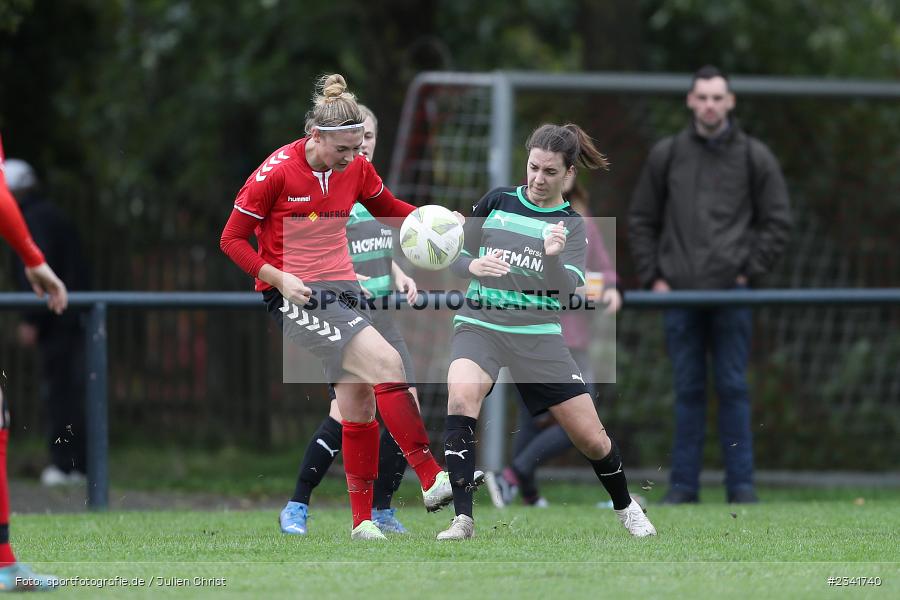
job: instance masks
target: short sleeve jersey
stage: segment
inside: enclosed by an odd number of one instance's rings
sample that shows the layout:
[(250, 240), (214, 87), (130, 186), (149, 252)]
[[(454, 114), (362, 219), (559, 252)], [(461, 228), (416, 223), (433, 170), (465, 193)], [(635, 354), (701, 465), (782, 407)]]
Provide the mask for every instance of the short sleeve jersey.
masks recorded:
[[(234, 208), (259, 220), (255, 233), (261, 258), (276, 268), (294, 274), (306, 283), (318, 281), (356, 280), (348, 250), (346, 227), (354, 203), (377, 197), (385, 189), (382, 180), (372, 165), (360, 155), (342, 171), (314, 171), (308, 163), (305, 154), (306, 137), (275, 150), (248, 178), (236, 197)], [(272, 287), (257, 278), (255, 290), (262, 291)]]
[(510, 264), (509, 274), (499, 277), (473, 278), (466, 293), (467, 301), (454, 319), (454, 326), (468, 324), (510, 333), (533, 334), (561, 334), (559, 312), (564, 309), (558, 291), (549, 289), (544, 276), (544, 238), (548, 228), (562, 221), (567, 232), (567, 241), (559, 257), (563, 266), (574, 278), (579, 286), (584, 284), (584, 268), (587, 243), (583, 219), (567, 202), (548, 208), (539, 207), (527, 199), (524, 185), (516, 188), (498, 188), (485, 195), (474, 208), (472, 218), (466, 220), (464, 254), (473, 257), (480, 257), (495, 250), (502, 251), (501, 258)]
[(347, 234), (349, 251), (355, 272), (370, 278), (360, 283), (375, 297), (381, 297), (392, 293), (391, 272), (395, 230), (376, 220), (362, 204), (355, 204), (351, 210), (350, 218), (347, 224)]

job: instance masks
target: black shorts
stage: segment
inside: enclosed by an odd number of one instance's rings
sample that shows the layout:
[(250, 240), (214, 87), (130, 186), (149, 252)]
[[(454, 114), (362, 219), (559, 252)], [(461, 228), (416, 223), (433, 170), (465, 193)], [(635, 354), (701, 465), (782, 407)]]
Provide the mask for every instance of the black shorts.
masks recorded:
[(344, 349), (353, 337), (372, 323), (371, 315), (361, 298), (363, 293), (357, 281), (324, 281), (305, 284), (314, 291), (309, 302), (302, 307), (286, 300), (277, 289), (272, 288), (262, 293), (268, 312), (281, 328), (284, 335), (296, 345), (309, 351), (322, 360), (327, 381), (333, 383), (339, 380), (345, 372), (342, 366)]
[[(368, 312), (372, 320), (372, 325), (382, 336), (400, 355), (404, 368), (407, 381), (411, 387), (415, 387), (415, 379), (413, 362), (409, 351), (405, 341), (397, 325), (394, 315), (394, 311), (389, 308), (383, 309), (377, 308), (378, 304), (376, 303), (376, 308)], [(332, 385), (329, 385), (329, 398), (333, 400), (336, 396)]]
[(549, 408), (579, 395), (589, 393), (580, 370), (560, 334), (515, 334), (496, 331), (472, 325), (464, 324), (455, 328), (451, 349), (451, 362), (463, 358), (471, 360), (477, 364), (496, 382), (500, 369), (504, 366), (508, 368), (526, 406), (532, 415), (542, 414)]

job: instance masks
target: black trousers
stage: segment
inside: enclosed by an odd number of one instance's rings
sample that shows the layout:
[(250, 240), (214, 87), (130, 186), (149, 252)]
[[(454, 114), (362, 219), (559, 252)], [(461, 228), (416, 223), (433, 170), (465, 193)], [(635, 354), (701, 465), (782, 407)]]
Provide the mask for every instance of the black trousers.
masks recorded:
[(83, 329), (67, 329), (44, 332), (38, 345), (43, 371), (43, 380), (40, 386), (40, 393), (47, 409), (48, 419), (48, 439), (52, 463), (65, 472), (76, 470), (86, 472), (86, 431), (85, 408), (86, 387), (85, 366), (85, 333)]

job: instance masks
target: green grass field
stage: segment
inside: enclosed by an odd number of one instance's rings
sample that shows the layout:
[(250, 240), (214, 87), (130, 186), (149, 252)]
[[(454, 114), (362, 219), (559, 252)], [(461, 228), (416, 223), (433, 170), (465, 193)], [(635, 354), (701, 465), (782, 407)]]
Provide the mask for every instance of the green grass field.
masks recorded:
[[(144, 579), (145, 587), (69, 588), (59, 596), (79, 598), (156, 596), (161, 593), (180, 597), (317, 598), (486, 598), (668, 598), (672, 597), (743, 598), (900, 597), (900, 490), (761, 490), (763, 504), (734, 507), (720, 502), (721, 490), (706, 490), (704, 505), (677, 507), (650, 506), (649, 515), (661, 534), (654, 539), (630, 539), (610, 511), (593, 507), (603, 491), (591, 486), (548, 484), (543, 491), (554, 504), (545, 510), (515, 506), (502, 511), (491, 508), (486, 492), (479, 492), (476, 508), (477, 539), (463, 543), (437, 543), (433, 537), (453, 516), (447, 511), (428, 516), (415, 499), (415, 486), (405, 483), (399, 494), (402, 520), (413, 533), (380, 543), (349, 542), (349, 511), (341, 497), (341, 481), (330, 478), (321, 489), (319, 506), (313, 509), (308, 537), (283, 537), (276, 524), (277, 510), (219, 512), (120, 512), (61, 515), (19, 515), (13, 519), (13, 538), (20, 560), (62, 577)], [(881, 577), (881, 586), (828, 586), (827, 577)], [(174, 587), (171, 578), (224, 578), (226, 585)]]

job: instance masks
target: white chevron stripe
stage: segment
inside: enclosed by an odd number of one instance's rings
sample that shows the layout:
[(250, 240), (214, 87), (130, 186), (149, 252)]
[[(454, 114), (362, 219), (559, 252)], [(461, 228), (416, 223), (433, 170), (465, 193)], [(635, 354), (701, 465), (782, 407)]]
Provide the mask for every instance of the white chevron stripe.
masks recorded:
[(319, 321), (318, 317), (312, 316), (313, 321), (311, 324), (306, 326), (307, 329), (312, 331), (316, 330), (320, 328)]
[(283, 306), (278, 309), (283, 313), (285, 313), (288, 311), (290, 304), (286, 298), (283, 298)]
[(291, 307), (292, 308), (291, 313), (286, 317), (292, 320), (296, 319), (299, 314), (299, 307), (296, 305), (292, 304)]
[(331, 331), (329, 323), (325, 322), (323, 322), (324, 326), (325, 327), (321, 330), (317, 332), (320, 336), (324, 336), (328, 335), (332, 332)]
[(280, 151), (278, 155), (277, 154), (278, 158), (283, 159), (288, 159), (291, 157), (287, 155), (282, 151)]
[(341, 332), (339, 329), (335, 328), (335, 334), (327, 338), (331, 341), (337, 341), (341, 339)]
[(257, 172), (256, 176), (256, 180), (257, 182), (261, 182), (265, 180), (266, 178), (266, 176), (261, 174), (260, 172)]
[(302, 318), (298, 320), (296, 320), (296, 323), (302, 326), (302, 325), (306, 325), (309, 321), (309, 316), (307, 312), (302, 310), (300, 310)]
[(269, 165), (263, 165), (261, 168), (262, 171), (267, 173), (275, 168)]
[(273, 165), (277, 165), (281, 163), (282, 161), (279, 160), (274, 157), (271, 157), (268, 162)]

